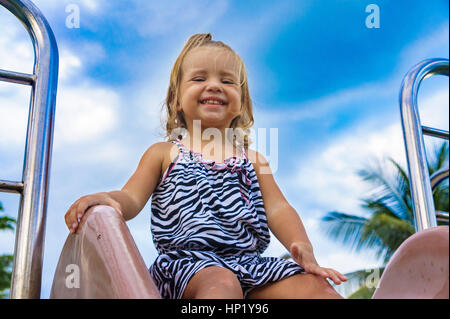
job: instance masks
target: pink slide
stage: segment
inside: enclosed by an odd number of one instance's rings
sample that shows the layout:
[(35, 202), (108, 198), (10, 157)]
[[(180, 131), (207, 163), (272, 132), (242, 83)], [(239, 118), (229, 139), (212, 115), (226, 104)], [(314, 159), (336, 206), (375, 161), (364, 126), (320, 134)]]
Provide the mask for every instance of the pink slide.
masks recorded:
[(438, 226), (416, 233), (403, 242), (393, 255), (385, 269), (372, 299), (449, 299), (449, 226)]
[[(50, 298), (63, 298), (68, 299), (77, 298), (103, 298), (107, 299), (118, 298), (141, 298), (160, 299), (160, 295), (137, 248), (124, 219), (112, 207), (100, 205), (90, 208), (82, 219), (80, 226), (80, 233), (69, 235), (64, 246), (56, 269)], [(449, 298), (449, 226), (439, 226), (422, 231), (413, 235), (403, 242), (394, 254), (385, 269), (373, 297), (375, 299), (408, 299)]]
[(80, 226), (81, 230), (79, 234), (70, 234), (65, 243), (57, 266), (51, 291), (50, 298), (79, 299), (93, 299), (97, 298), (108, 299), (121, 298), (119, 299), (131, 298), (135, 299), (142, 298), (159, 299), (160, 295), (153, 281), (124, 220), (118, 212), (109, 206), (99, 205), (90, 208), (82, 218)]

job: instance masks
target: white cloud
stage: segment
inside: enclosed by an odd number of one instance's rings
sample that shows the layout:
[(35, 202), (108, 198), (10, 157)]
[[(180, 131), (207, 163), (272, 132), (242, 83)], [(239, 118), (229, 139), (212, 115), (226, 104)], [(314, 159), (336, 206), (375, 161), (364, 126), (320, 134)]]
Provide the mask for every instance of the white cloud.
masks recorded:
[(135, 124), (139, 125), (143, 128), (145, 128), (152, 132), (160, 132), (163, 128), (161, 124), (165, 114), (161, 112), (162, 108), (162, 105), (165, 101), (169, 80), (166, 81), (162, 80), (164, 76), (155, 76), (149, 81), (142, 83), (142, 85), (136, 88), (134, 94), (129, 98), (130, 104), (135, 105), (138, 113), (142, 115), (135, 117)]
[(100, 5), (100, 3), (102, 1), (97, 0), (81, 0), (82, 5), (86, 8), (92, 12), (96, 12)]
[(387, 154), (402, 163), (403, 147), (402, 133), (399, 124), (393, 124), (378, 132), (366, 132), (364, 127), (354, 128), (343, 136), (339, 137), (320, 154), (313, 154), (299, 164), (292, 179), (287, 182), (288, 187), (296, 189), (301, 193), (303, 199), (316, 206), (329, 210), (338, 210), (350, 213), (355, 213), (359, 211), (359, 198), (368, 190), (366, 185), (356, 174), (356, 170), (363, 168), (371, 157), (380, 159)]
[(335, 92), (326, 96), (292, 105), (282, 106), (283, 112), (276, 108), (272, 109), (257, 105), (254, 111), (255, 122), (258, 127), (273, 127), (279, 125), (288, 125), (291, 123), (298, 123), (304, 121), (321, 119), (323, 122), (330, 114), (334, 114), (338, 111), (343, 112), (350, 107), (354, 107), (354, 103), (361, 101), (365, 103), (372, 100), (373, 95), (379, 98), (390, 96), (397, 90), (392, 84), (395, 79), (393, 78), (388, 81), (368, 83), (363, 84), (356, 87)]
[[(118, 123), (119, 96), (112, 90), (90, 83), (82, 74), (83, 63), (81, 57), (60, 45), (59, 82), (57, 96), (55, 130), (55, 147), (68, 143), (81, 143), (99, 138), (105, 133), (114, 129)], [(1, 84), (0, 89), (0, 118), (2, 118), (2, 125), (0, 129), (0, 147), (11, 147), (15, 145), (22, 145), (26, 131), (30, 95), (28, 87), (19, 87), (15, 84)], [(10, 48), (6, 50), (0, 50), (0, 67), (7, 70), (20, 72), (31, 73), (34, 57), (31, 41), (25, 31), (20, 29), (20, 25), (11, 14), (1, 11), (3, 31), (0, 35), (0, 46)], [(97, 58), (104, 56), (104, 51), (100, 45), (95, 43), (83, 43), (79, 45), (84, 49), (80, 52), (91, 52)], [(77, 85), (65, 85), (71, 78), (75, 78)]]
[(34, 54), (32, 42), (24, 27), (20, 23), (9, 11), (4, 10), (0, 10), (0, 19), (2, 26), (2, 30), (0, 33), (0, 53), (0, 68), (5, 70), (31, 74), (33, 72)]
[(24, 142), (26, 133), (27, 122), (30, 97), (30, 91), (29, 87), (21, 86), (17, 86), (13, 84), (8, 84), (2, 83), (0, 86), (0, 117), (1, 121), (0, 130), (0, 153), (3, 153), (2, 148), (5, 152), (11, 147), (22, 146)]
[[(368, 195), (371, 190), (355, 173), (356, 169), (364, 168), (370, 160), (391, 157), (406, 169), (406, 161), (402, 131), (400, 122), (386, 122), (384, 127), (376, 127), (368, 121), (360, 124), (356, 127), (349, 127), (346, 132), (335, 138), (322, 152), (311, 154), (305, 158), (305, 154), (297, 157), (304, 159), (294, 168), (291, 176), (280, 181), (280, 185), (301, 195), (293, 198), (291, 204), (297, 211), (301, 217), (308, 235), (314, 247), (316, 258), (320, 265), (333, 268), (345, 273), (357, 270), (374, 268), (381, 263), (375, 256), (373, 251), (353, 252), (336, 242), (324, 237), (324, 232), (319, 227), (319, 220), (327, 212), (335, 210), (352, 214), (361, 215), (365, 214), (361, 207), (359, 199)], [(425, 97), (421, 103), (422, 116), (427, 117), (429, 121), (441, 128), (448, 130), (448, 106), (449, 100), (448, 89), (444, 87)], [(278, 242), (271, 244), (270, 254), (278, 255), (286, 249)], [(434, 143), (442, 143), (435, 139)]]
[(62, 49), (59, 56), (59, 82), (67, 80), (71, 77), (75, 76), (81, 72), (82, 67), (82, 63), (79, 57), (70, 51), (66, 49)]
[[(285, 182), (289, 187), (300, 190), (309, 201), (321, 207), (328, 207), (349, 212), (358, 210), (359, 200), (368, 190), (366, 186), (355, 173), (356, 169), (364, 168), (371, 159), (381, 159), (391, 157), (406, 169), (406, 161), (403, 135), (400, 122), (390, 123), (386, 122), (384, 126), (376, 129), (370, 124), (362, 123), (356, 127), (350, 127), (341, 136), (337, 136), (323, 152), (311, 155), (299, 164), (291, 180)], [(423, 100), (421, 108), (429, 120), (443, 128), (448, 127), (448, 91), (445, 87)], [(447, 114), (442, 114), (442, 109), (446, 109)]]
[[(420, 116), (421, 124), (427, 126), (445, 130), (449, 131), (449, 93), (448, 88), (445, 88), (436, 92), (430, 96), (424, 96), (422, 101), (419, 96), (418, 103), (418, 107)], [(448, 80), (447, 83), (448, 86)]]
[[(440, 56), (434, 56), (439, 52), (443, 52), (448, 51), (446, 56), (448, 57), (449, 37), (449, 26), (448, 21), (439, 27), (434, 29), (434, 32), (430, 33), (425, 37), (420, 38), (406, 47), (402, 51), (399, 59), (401, 67), (406, 69), (410, 68), (414, 64), (424, 59), (431, 58), (436, 58)], [(446, 51), (441, 51), (441, 50), (446, 48)]]
[[(177, 1), (170, 1), (166, 2), (152, 1), (145, 2), (139, 1), (132, 1), (130, 7), (134, 9), (133, 14), (124, 15), (122, 12), (120, 16), (122, 21), (131, 25), (142, 36), (148, 36), (161, 35), (191, 27), (201, 30), (206, 30), (221, 16), (226, 12), (228, 5), (227, 1), (222, 0), (213, 2), (201, 0), (193, 2)], [(137, 11), (133, 8), (141, 8)]]
[(119, 119), (118, 114), (120, 99), (116, 93), (110, 89), (92, 86), (88, 84), (84, 84), (78, 87), (71, 87), (63, 88), (58, 92), (55, 128), (55, 148), (64, 146), (67, 143), (83, 143), (101, 138), (102, 135), (113, 130), (117, 127)]
[[(105, 88), (83, 85), (79, 87), (66, 87), (62, 86), (58, 92), (56, 107), (54, 142), (54, 148), (62, 147), (67, 144), (78, 143), (82, 143), (101, 138), (105, 133), (113, 131), (117, 127), (119, 120), (118, 112), (120, 101), (119, 96), (112, 90)], [(4, 148), (22, 146), (26, 132), (29, 104), (30, 93), (20, 88), (9, 88), (0, 90), (4, 93), (0, 97), (0, 117), (2, 121), (0, 128), (0, 147)]]
[(364, 269), (372, 269), (380, 266), (376, 259), (374, 254), (363, 253), (352, 253), (344, 250), (333, 252), (327, 255), (318, 256), (318, 263), (326, 267), (334, 268), (342, 273), (348, 273)]

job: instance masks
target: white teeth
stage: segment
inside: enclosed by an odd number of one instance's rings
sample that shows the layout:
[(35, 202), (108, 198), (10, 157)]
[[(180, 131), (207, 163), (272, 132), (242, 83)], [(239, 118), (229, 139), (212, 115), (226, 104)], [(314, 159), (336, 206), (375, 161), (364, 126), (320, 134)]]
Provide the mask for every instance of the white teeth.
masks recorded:
[(221, 105), (224, 103), (214, 100), (204, 100), (200, 102), (203, 104), (216, 104)]

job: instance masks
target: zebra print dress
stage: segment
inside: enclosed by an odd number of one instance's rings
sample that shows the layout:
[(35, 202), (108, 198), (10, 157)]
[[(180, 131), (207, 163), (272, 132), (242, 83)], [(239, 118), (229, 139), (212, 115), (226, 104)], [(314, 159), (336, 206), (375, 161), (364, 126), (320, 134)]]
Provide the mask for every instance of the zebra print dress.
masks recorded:
[(270, 236), (262, 197), (254, 168), (242, 148), (242, 157), (235, 156), (225, 159), (222, 164), (203, 158), (202, 154), (185, 148), (181, 141), (173, 140), (181, 151), (164, 173), (152, 195), (151, 210), (151, 227), (153, 240), (159, 255), (149, 270), (163, 298), (180, 299), (188, 283), (195, 273), (208, 266), (218, 266), (231, 270), (239, 280), (245, 297), (252, 288), (282, 279), (293, 274), (305, 272), (302, 267), (291, 261), (274, 257), (262, 257), (261, 255), (269, 244)]

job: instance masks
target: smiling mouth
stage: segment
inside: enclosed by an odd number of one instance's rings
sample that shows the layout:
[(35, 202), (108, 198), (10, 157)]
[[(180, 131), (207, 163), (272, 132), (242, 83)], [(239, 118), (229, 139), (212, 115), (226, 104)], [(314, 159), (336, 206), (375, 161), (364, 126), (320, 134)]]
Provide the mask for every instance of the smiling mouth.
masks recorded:
[(199, 103), (203, 105), (222, 106), (228, 104), (225, 101), (213, 99), (203, 99), (205, 100), (200, 100)]

